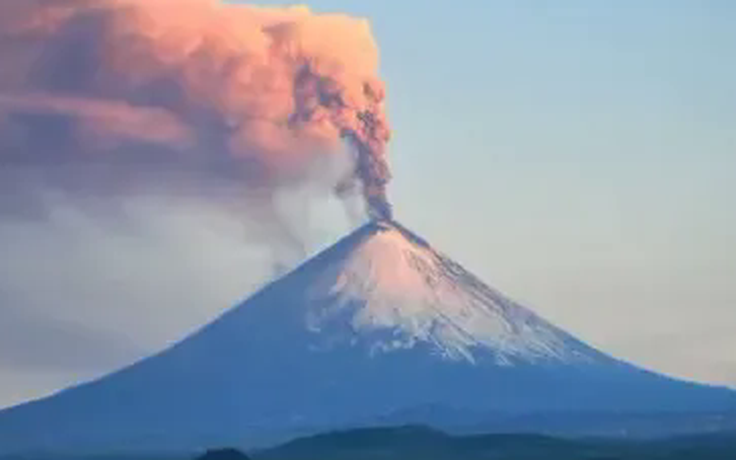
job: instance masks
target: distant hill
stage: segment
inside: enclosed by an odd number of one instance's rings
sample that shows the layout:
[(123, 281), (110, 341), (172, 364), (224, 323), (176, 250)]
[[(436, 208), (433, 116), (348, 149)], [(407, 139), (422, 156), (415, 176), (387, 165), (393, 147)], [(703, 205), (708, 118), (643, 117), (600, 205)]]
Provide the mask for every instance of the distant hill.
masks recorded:
[(209, 450), (195, 459), (196, 460), (252, 460), (246, 454), (236, 449), (232, 448), (224, 448), (222, 449), (213, 449)]
[(437, 430), (419, 426), (364, 429), (330, 433), (299, 439), (275, 448), (254, 454), (255, 460), (491, 460), (708, 460), (736, 460), (736, 433), (704, 436), (675, 438), (653, 441), (618, 441), (598, 439), (572, 440), (529, 434), (501, 434), (470, 436), (452, 436)]
[(499, 434), (468, 436), (454, 436), (425, 426), (402, 426), (338, 431), (301, 438), (269, 449), (245, 453), (229, 448), (208, 451), (205, 455), (185, 454), (149, 455), (145, 454), (67, 455), (31, 454), (12, 456), (0, 456), (0, 460), (494, 460), (736, 460), (736, 432), (655, 440), (567, 439), (531, 434)]
[(453, 434), (498, 433), (533, 433), (567, 437), (599, 437), (652, 439), (657, 438), (690, 435), (703, 435), (720, 433), (736, 432), (736, 411), (682, 412), (640, 411), (567, 411), (533, 412), (522, 414), (453, 409), (442, 406), (430, 405), (401, 410), (363, 423), (361, 427), (385, 426), (428, 425)]
[(454, 437), (429, 428), (418, 426), (409, 427), (364, 429), (324, 434), (297, 440), (257, 455), (257, 459), (274, 460), (350, 459), (354, 460), (371, 459), (453, 459), (465, 458), (469, 455), (497, 456), (510, 454), (534, 456), (547, 455), (570, 455), (580, 451), (583, 445), (576, 442), (529, 434), (511, 435), (492, 435), (461, 437)]

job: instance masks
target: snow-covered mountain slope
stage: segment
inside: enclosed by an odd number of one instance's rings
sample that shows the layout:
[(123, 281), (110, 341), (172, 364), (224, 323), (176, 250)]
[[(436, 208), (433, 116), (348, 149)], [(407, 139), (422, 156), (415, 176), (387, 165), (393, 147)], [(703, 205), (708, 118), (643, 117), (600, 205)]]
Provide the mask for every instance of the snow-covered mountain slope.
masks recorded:
[(56, 396), (0, 412), (0, 452), (38, 450), (180, 449), (261, 443), (304, 432), (355, 425), (401, 413), (422, 414), (413, 408), (436, 407), (425, 421), (439, 424), (437, 413), (488, 413), (521, 414), (538, 412), (625, 411), (689, 411), (736, 410), (736, 392), (681, 382), (635, 368), (593, 349), (495, 291), (397, 223), (374, 222), (364, 226), (172, 348), (103, 379), (63, 392)]
[(316, 333), (324, 332), (320, 338), (328, 341), (344, 331), (352, 331), (354, 335), (343, 342), (330, 343), (333, 347), (353, 344), (362, 337), (371, 337), (369, 348), (371, 355), (412, 348), (419, 343), (431, 344), (433, 352), (446, 359), (463, 360), (473, 363), (490, 353), (498, 365), (509, 365), (515, 361), (534, 362), (548, 360), (569, 362), (598, 360), (600, 356), (528, 311), (487, 287), (457, 264), (432, 249), (429, 245), (396, 224), (374, 223), (355, 236), (349, 251), (333, 260), (323, 258), (325, 262), (305, 292), (311, 302), (305, 312), (309, 329)]

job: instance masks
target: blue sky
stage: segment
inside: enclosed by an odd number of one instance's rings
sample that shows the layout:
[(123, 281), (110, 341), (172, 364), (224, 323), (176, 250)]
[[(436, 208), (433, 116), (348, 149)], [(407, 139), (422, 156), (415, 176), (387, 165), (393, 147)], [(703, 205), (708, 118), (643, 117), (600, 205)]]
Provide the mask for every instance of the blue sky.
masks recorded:
[(382, 73), (389, 86), (389, 111), (394, 131), (390, 154), (395, 178), (390, 189), (398, 218), (498, 287), (595, 344), (637, 362), (683, 376), (736, 384), (736, 337), (736, 175), (736, 27), (736, 5), (726, 1), (519, 2), (475, 1), (454, 2), (314, 0), (308, 3), (314, 10), (343, 12), (369, 17), (382, 52)]
[[(382, 74), (389, 88), (388, 107), (394, 134), (389, 148), (394, 179), (389, 190), (399, 220), (494, 286), (587, 341), (615, 355), (672, 375), (736, 386), (736, 142), (736, 5), (729, 1), (597, 1), (533, 2), (468, 0), (454, 3), (410, 0), (314, 0), (307, 3), (313, 10), (368, 17), (381, 50)], [(88, 221), (88, 217), (62, 206), (54, 213), (55, 225), (38, 229), (0, 221), (0, 239), (9, 243), (0, 255), (0, 294), (8, 306), (0, 310), (0, 351), (17, 350), (0, 354), (0, 406), (15, 403), (109, 371), (158, 350), (212, 318), (256, 286), (263, 275), (246, 272), (255, 256), (243, 247), (240, 226), (209, 209), (174, 209), (148, 203), (131, 211), (131, 219), (160, 224), (142, 239)], [(46, 257), (27, 257), (28, 246)]]

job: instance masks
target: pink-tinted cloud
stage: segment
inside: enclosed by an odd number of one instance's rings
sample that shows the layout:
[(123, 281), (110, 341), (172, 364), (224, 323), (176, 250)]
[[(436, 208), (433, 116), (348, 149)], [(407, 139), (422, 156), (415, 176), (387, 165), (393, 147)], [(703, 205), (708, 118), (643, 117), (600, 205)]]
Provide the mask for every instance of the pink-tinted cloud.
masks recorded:
[[(149, 176), (147, 168), (197, 169), (216, 175), (222, 173), (248, 187), (271, 188), (305, 179), (308, 167), (320, 156), (344, 154), (346, 142), (356, 155), (354, 173), (333, 185), (338, 191), (362, 189), (374, 217), (390, 216), (384, 188), (390, 177), (384, 153), (389, 131), (384, 112), (385, 89), (377, 76), (378, 52), (367, 22), (341, 15), (317, 15), (304, 8), (265, 8), (225, 4), (215, 0), (4, 0), (0, 5), (0, 145), (0, 169), (19, 165), (39, 169), (90, 162), (109, 162), (140, 166), (140, 176)], [(135, 186), (136, 171), (123, 174), (128, 185)], [(115, 191), (126, 184), (110, 184)]]

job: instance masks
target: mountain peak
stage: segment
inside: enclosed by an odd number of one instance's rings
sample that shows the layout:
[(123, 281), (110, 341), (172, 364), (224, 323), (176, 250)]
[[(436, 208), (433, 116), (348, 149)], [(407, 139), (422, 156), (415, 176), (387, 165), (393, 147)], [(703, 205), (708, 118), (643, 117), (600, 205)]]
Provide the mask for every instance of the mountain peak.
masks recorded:
[[(259, 443), (322, 430), (359, 425), (406, 413), (415, 423), (452, 424), (459, 413), (466, 424), (469, 414), (577, 413), (590, 410), (620, 415), (621, 411), (698, 411), (736, 408), (735, 393), (677, 381), (620, 362), (588, 346), (488, 286), (396, 221), (382, 220), (366, 224), (282, 278), (276, 280), (204, 328), (165, 351), (108, 376), (42, 400), (0, 412), (0, 452), (94, 450), (101, 453), (125, 449), (181, 451), (186, 448)], [(436, 410), (415, 412), (425, 406)]]
[[(458, 264), (434, 249), (424, 240), (397, 222), (382, 220), (366, 224), (283, 279), (271, 285), (270, 290), (282, 290), (288, 285), (288, 289), (302, 291), (306, 300), (306, 311), (284, 313), (290, 315), (304, 315), (306, 328), (323, 342), (333, 347), (361, 344), (366, 347), (370, 355), (424, 347), (446, 359), (470, 361), (491, 360), (497, 364), (510, 365), (517, 361), (534, 362), (542, 360), (565, 361), (586, 361), (599, 359), (602, 355), (585, 346), (531, 312), (488, 287)], [(354, 332), (346, 338), (345, 330)], [(333, 334), (344, 338), (336, 340)]]

